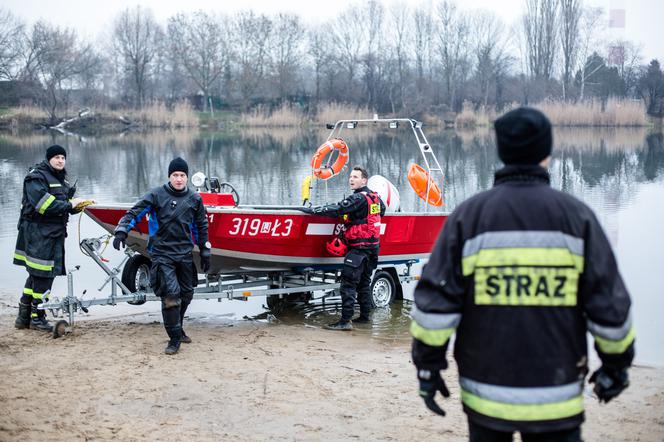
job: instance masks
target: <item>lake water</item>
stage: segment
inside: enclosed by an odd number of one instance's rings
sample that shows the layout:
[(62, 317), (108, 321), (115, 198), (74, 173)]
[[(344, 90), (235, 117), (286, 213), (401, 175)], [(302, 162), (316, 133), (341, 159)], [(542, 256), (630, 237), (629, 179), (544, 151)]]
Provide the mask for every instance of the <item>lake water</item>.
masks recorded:
[[(88, 138), (48, 134), (13, 135), (0, 133), (0, 177), (4, 186), (0, 195), (0, 266), (4, 290), (14, 291), (18, 300), (26, 275), (24, 270), (11, 264), (22, 189), (22, 181), (29, 167), (40, 161), (47, 146), (56, 143), (66, 146), (69, 153), (67, 167), (71, 181), (78, 180), (79, 196), (96, 198), (99, 202), (132, 202), (150, 188), (167, 181), (167, 164), (178, 154), (188, 161), (191, 174), (199, 170), (235, 185), (243, 204), (301, 204), (300, 183), (310, 171), (309, 162), (314, 151), (327, 137), (327, 130), (300, 131), (279, 129), (229, 133), (159, 132), (148, 134), (128, 134)], [(662, 134), (650, 134), (644, 129), (555, 129), (555, 146), (551, 169), (552, 185), (583, 200), (595, 210), (614, 248), (623, 277), (632, 295), (637, 337), (637, 363), (664, 366), (664, 300), (660, 277), (664, 267), (664, 144)], [(467, 197), (492, 186), (494, 170), (501, 166), (495, 151), (493, 136), (489, 131), (461, 132), (429, 132), (424, 129), (445, 173), (443, 189), (448, 212)], [(400, 192), (403, 210), (424, 210), (424, 204), (409, 187), (406, 176), (410, 162), (423, 163), (410, 131), (401, 129), (380, 131), (346, 130), (342, 135), (350, 147), (350, 163), (366, 165), (370, 173), (383, 175), (392, 181)], [(104, 280), (102, 272), (78, 250), (78, 237), (98, 236), (105, 233), (86, 217), (73, 216), (70, 222), (67, 249), (67, 266), (81, 265), (82, 269), (74, 275), (77, 293), (87, 290), (87, 297), (100, 296), (97, 290)], [(253, 316), (264, 312), (261, 298), (244, 302), (194, 301), (190, 313), (199, 319)], [(367, 331), (378, 338), (407, 339), (408, 301), (376, 316), (375, 329)], [(313, 193), (316, 203), (338, 201), (347, 191), (346, 173), (342, 176), (316, 186)], [(94, 318), (147, 312), (148, 316), (160, 317), (157, 302), (140, 306), (96, 307), (90, 317)], [(336, 314), (335, 308), (315, 306), (289, 314), (284, 320), (315, 324), (329, 319)], [(63, 295), (66, 291), (66, 278), (56, 278), (53, 293)], [(121, 255), (110, 248), (104, 254), (116, 265), (121, 259)], [(405, 298), (412, 299), (412, 285), (405, 287)]]

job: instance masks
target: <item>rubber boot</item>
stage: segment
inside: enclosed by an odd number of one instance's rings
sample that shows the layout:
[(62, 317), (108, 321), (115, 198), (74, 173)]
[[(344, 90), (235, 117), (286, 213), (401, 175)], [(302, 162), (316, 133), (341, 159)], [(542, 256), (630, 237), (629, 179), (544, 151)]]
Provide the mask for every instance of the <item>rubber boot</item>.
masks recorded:
[(182, 330), (182, 336), (180, 342), (183, 343), (188, 344), (192, 343), (192, 339)]
[(329, 330), (342, 331), (349, 331), (353, 330), (353, 328), (352, 321), (348, 321), (340, 320), (336, 322), (331, 324), (326, 325), (322, 328)]
[(369, 315), (359, 314), (361, 315), (351, 321), (354, 323), (361, 324), (366, 324), (371, 322)]
[(181, 342), (182, 338), (182, 330), (179, 326), (177, 327), (170, 327), (166, 329), (168, 335), (170, 339), (168, 344), (165, 350), (165, 354), (169, 355), (173, 355), (177, 353), (180, 347)]
[(38, 315), (31, 318), (30, 324), (30, 328), (36, 330), (47, 332), (53, 332), (53, 327), (47, 320), (45, 315)]
[(31, 304), (25, 304), (19, 301), (19, 309), (18, 314), (15, 321), (15, 329), (26, 329), (30, 328), (31, 310)]

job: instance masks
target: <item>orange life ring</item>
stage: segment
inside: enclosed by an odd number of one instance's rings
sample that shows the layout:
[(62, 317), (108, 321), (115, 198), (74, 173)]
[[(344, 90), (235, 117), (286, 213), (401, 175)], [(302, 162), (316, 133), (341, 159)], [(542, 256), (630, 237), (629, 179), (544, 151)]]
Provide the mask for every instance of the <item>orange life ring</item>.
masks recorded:
[[(410, 165), (407, 176), (409, 183), (413, 189), (418, 195), (421, 198), (431, 205), (439, 207), (443, 205), (443, 198), (441, 190), (428, 173), (421, 167), (414, 163)], [(429, 189), (428, 200), (427, 198), (427, 182)]]
[[(349, 155), (348, 154), (349, 150), (347, 145), (341, 138), (335, 138), (324, 143), (317, 149), (311, 160), (311, 166), (314, 171), (314, 175), (319, 179), (326, 180), (339, 173), (347, 163)], [(323, 167), (323, 162), (326, 156), (335, 150), (339, 153), (333, 165)]]

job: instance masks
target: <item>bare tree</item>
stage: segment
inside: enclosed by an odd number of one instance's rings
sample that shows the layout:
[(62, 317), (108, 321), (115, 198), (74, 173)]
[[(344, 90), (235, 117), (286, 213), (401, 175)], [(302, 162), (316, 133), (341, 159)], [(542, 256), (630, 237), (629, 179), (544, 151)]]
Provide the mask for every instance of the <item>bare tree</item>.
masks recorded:
[(563, 76), (562, 80), (563, 90), (563, 99), (566, 100), (574, 69), (575, 68), (579, 42), (579, 23), (582, 13), (582, 4), (581, 0), (560, 0), (560, 36), (563, 61)]
[(330, 43), (327, 32), (323, 29), (319, 28), (312, 28), (308, 34), (308, 51), (314, 72), (314, 82), (316, 103), (320, 102), (321, 94), (321, 84), (325, 67), (328, 64), (330, 48)]
[(423, 10), (417, 9), (413, 13), (413, 31), (412, 35), (414, 44), (415, 66), (417, 101), (423, 104), (423, 99), (426, 93), (426, 89), (429, 69), (432, 61), (428, 55), (433, 47), (434, 23), (430, 14)]
[(494, 13), (486, 11), (478, 11), (473, 16), (473, 31), (472, 44), (475, 60), (475, 75), (479, 88), (479, 95), (481, 99), (481, 103), (486, 106), (489, 100), (489, 94), (492, 84), (496, 82), (499, 75), (504, 75), (505, 64), (507, 57), (506, 51), (507, 41), (504, 25)]
[(224, 59), (226, 55), (226, 46), (219, 20), (215, 17), (202, 11), (188, 14), (180, 13), (170, 18), (167, 25), (170, 47), (175, 60), (180, 62), (188, 76), (203, 94), (203, 109), (206, 109), (213, 85), (219, 80), (224, 70)]
[(355, 95), (353, 86), (356, 74), (362, 48), (362, 37), (364, 34), (364, 25), (361, 12), (358, 8), (351, 6), (340, 14), (328, 27), (331, 33), (333, 49), (332, 49), (341, 71), (345, 73), (345, 79), (346, 85), (343, 98), (350, 101)]
[(633, 93), (639, 76), (639, 70), (642, 63), (642, 46), (626, 40), (620, 39), (609, 43), (610, 52), (615, 50), (619, 54), (609, 54), (609, 63), (618, 69), (618, 73), (623, 83), (623, 97)]
[(583, 64), (579, 71), (579, 80), (580, 86), (579, 99), (583, 100), (585, 96), (585, 91), (586, 85), (590, 80), (604, 65), (592, 62), (598, 58), (590, 56), (596, 51), (598, 43), (598, 39), (603, 29), (603, 10), (600, 8), (589, 7), (584, 10), (581, 18), (580, 33), (579, 56)]
[(382, 85), (381, 64), (381, 52), (383, 48), (382, 38), (383, 34), (384, 10), (382, 5), (375, 0), (369, 0), (360, 10), (363, 17), (363, 21), (366, 25), (361, 39), (363, 43), (362, 63), (364, 68), (364, 80), (367, 102), (370, 108), (377, 109), (380, 97), (379, 90)]
[(154, 18), (152, 12), (137, 5), (135, 8), (127, 8), (116, 17), (113, 29), (113, 40), (114, 48), (122, 63), (122, 70), (130, 79), (130, 83), (133, 87), (134, 93), (133, 101), (135, 106), (140, 107), (145, 102), (148, 86), (152, 73), (154, 63), (162, 41), (163, 31)]
[(460, 88), (467, 78), (470, 67), (469, 52), (469, 22), (467, 16), (458, 10), (455, 3), (445, 0), (439, 3), (437, 8), (438, 30), (438, 37), (437, 48), (442, 70), (443, 85), (446, 93), (446, 101), (451, 110), (459, 108), (462, 100), (459, 100), (458, 93)]
[(541, 79), (548, 79), (552, 77), (556, 53), (557, 43), (558, 16), (557, 12), (559, 0), (525, 0), (526, 11), (522, 21), (525, 39), (526, 51), (528, 66), (531, 76)]
[[(396, 85), (390, 89), (390, 100), (393, 113), (397, 108), (402, 109), (404, 106), (404, 96), (406, 92), (408, 70), (410, 59), (408, 55), (411, 51), (411, 29), (409, 20), (411, 12), (406, 3), (393, 3), (390, 8), (390, 23), (388, 27), (390, 34), (388, 40), (391, 44), (390, 50), (393, 54), (395, 59), (397, 72)], [(393, 96), (396, 90), (396, 98)]]
[(20, 65), (19, 61), (24, 48), (25, 38), (25, 27), (22, 21), (13, 15), (10, 11), (0, 8), (0, 78), (8, 79), (14, 79), (18, 74)]
[(271, 51), (278, 96), (282, 98), (293, 93), (298, 83), (298, 73), (301, 68), (302, 45), (304, 40), (304, 29), (299, 17), (293, 14), (279, 13), (274, 19), (274, 31), (272, 34)]

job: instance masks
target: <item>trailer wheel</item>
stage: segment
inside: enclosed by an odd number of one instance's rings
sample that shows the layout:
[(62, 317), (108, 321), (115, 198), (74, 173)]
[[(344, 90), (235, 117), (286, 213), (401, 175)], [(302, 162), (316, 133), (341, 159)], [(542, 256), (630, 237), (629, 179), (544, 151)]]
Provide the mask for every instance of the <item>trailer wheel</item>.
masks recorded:
[(370, 287), (371, 299), (374, 308), (386, 307), (393, 303), (396, 297), (396, 285), (393, 277), (389, 272), (380, 270), (376, 272)]
[(52, 337), (55, 339), (65, 336), (66, 332), (66, 328), (68, 325), (67, 321), (63, 320), (59, 320), (55, 325), (53, 329), (53, 333)]
[[(147, 291), (150, 287), (149, 283), (150, 279), (150, 271), (151, 263), (149, 259), (139, 254), (135, 254), (128, 260), (124, 266), (121, 279), (123, 284), (133, 293), (140, 291)], [(145, 303), (145, 299), (141, 301), (128, 301), (128, 304), (135, 305), (141, 305)]]

